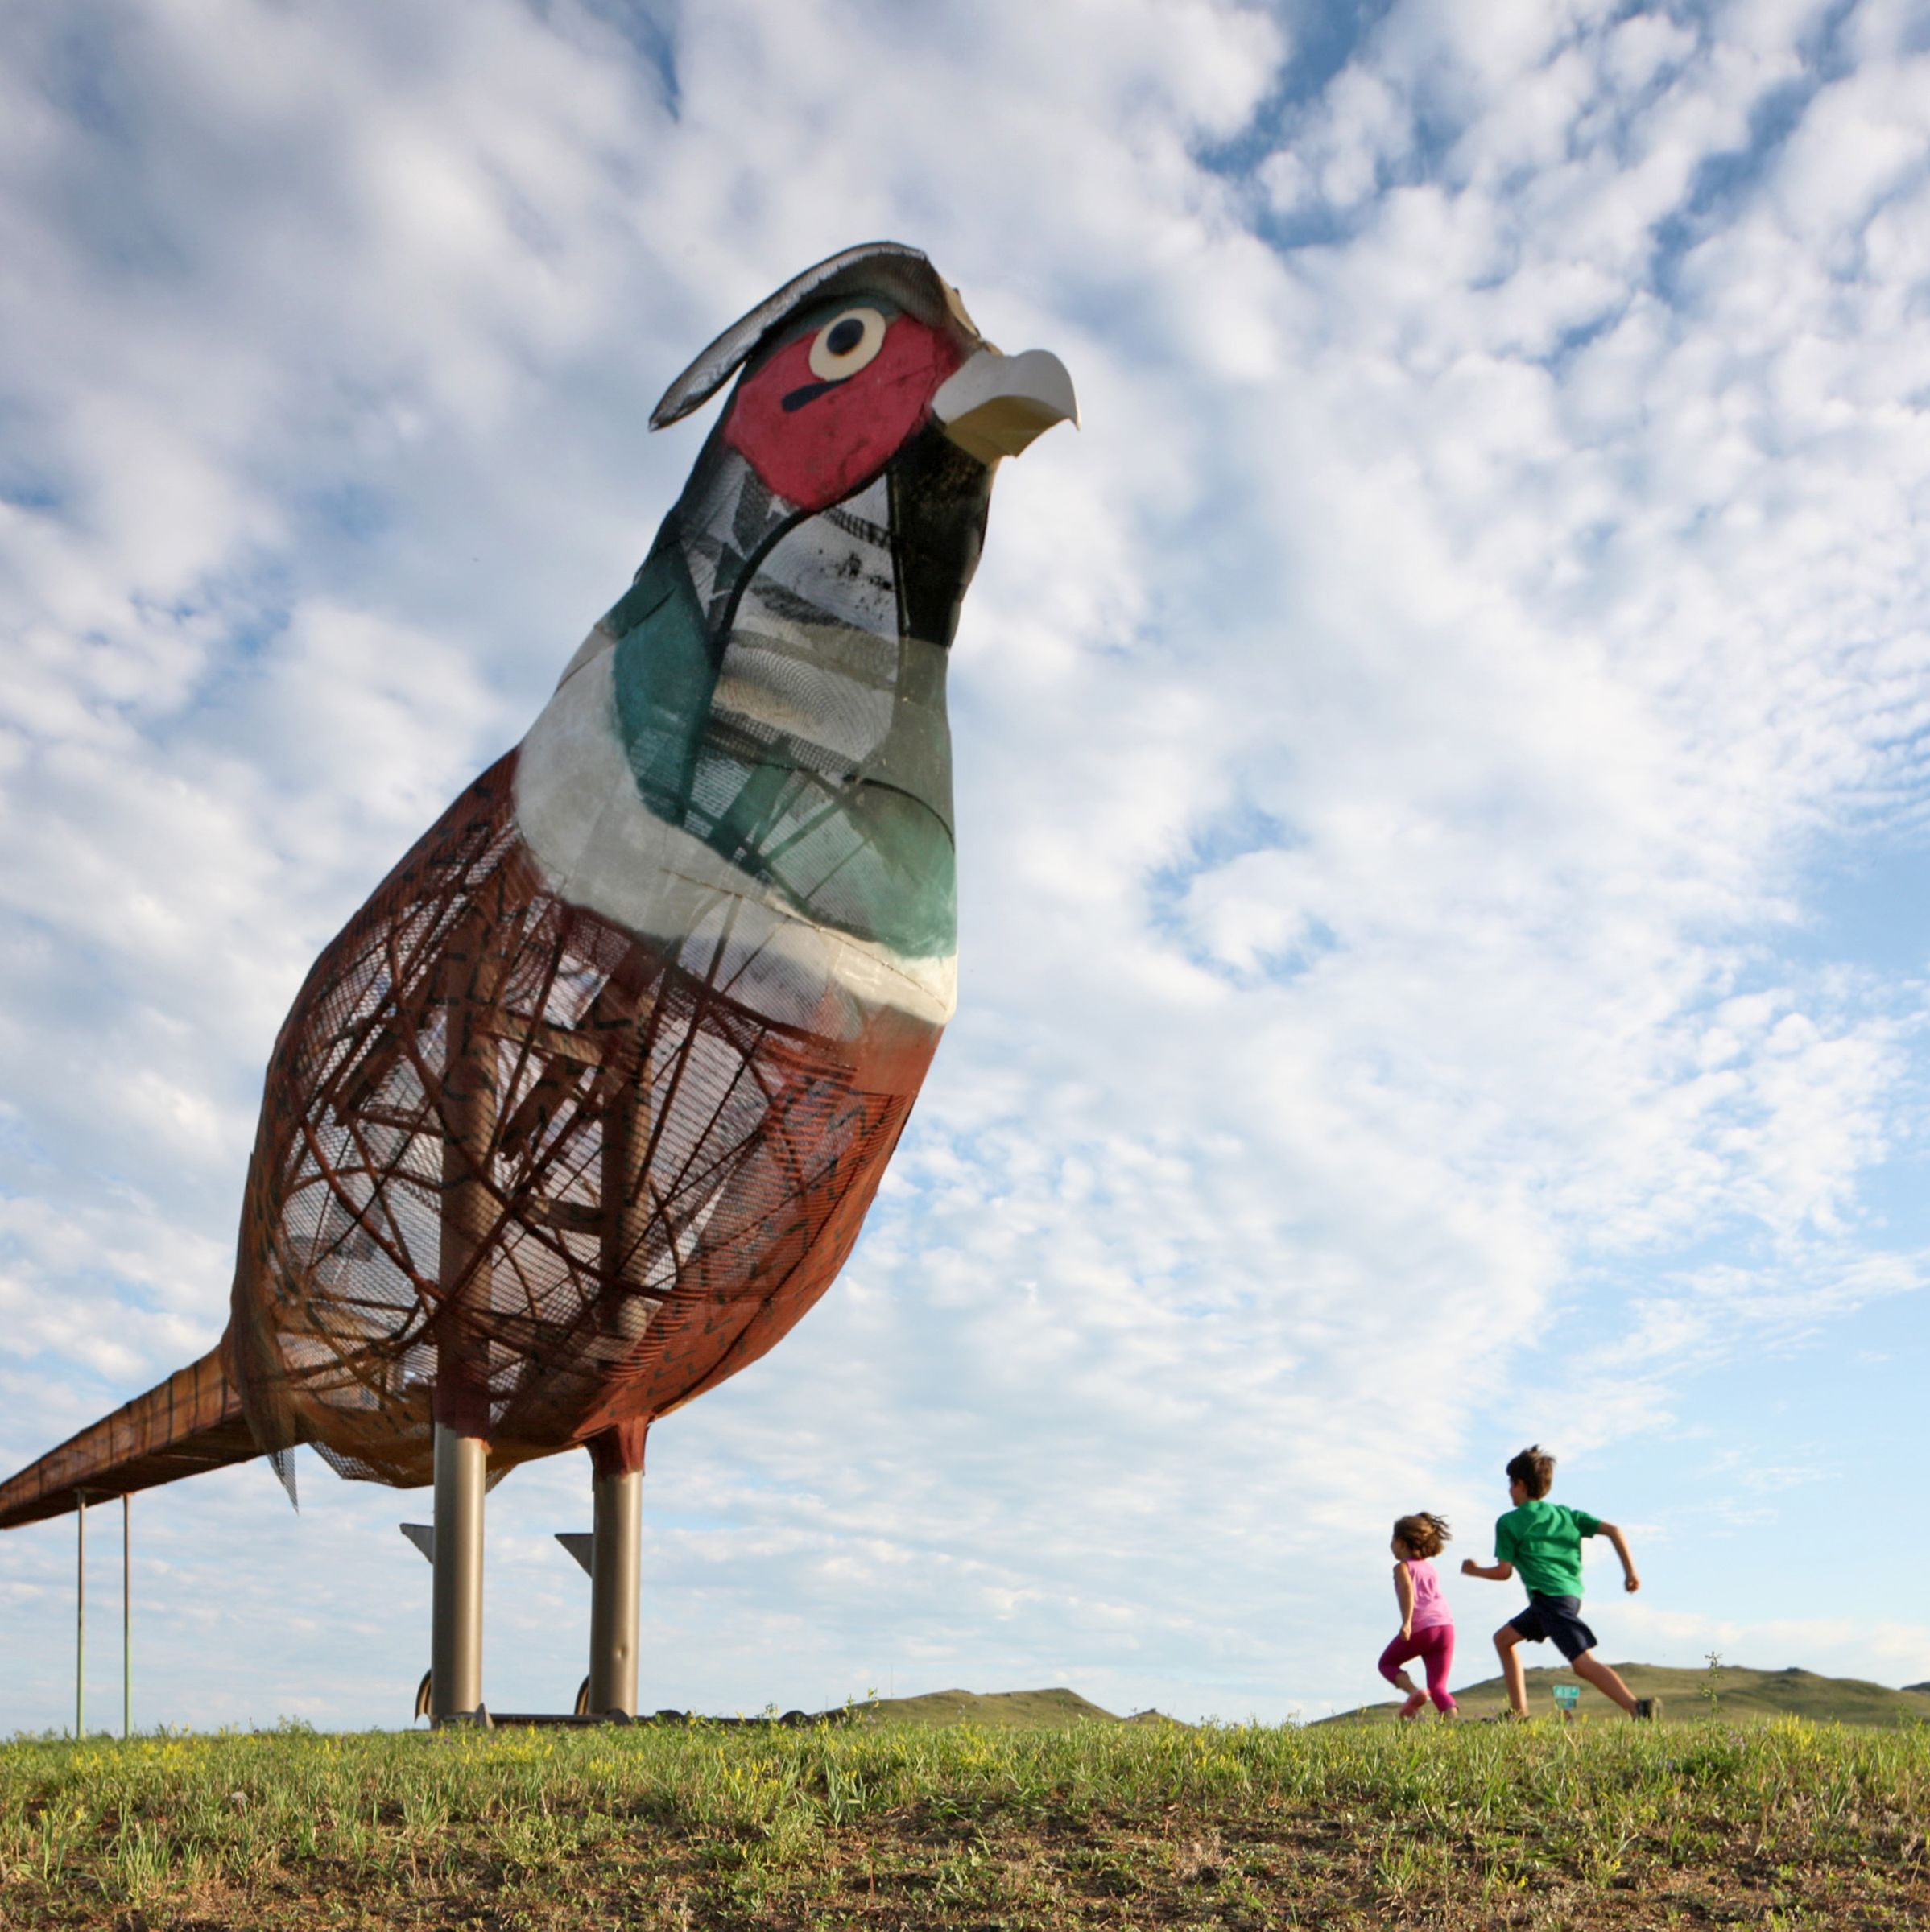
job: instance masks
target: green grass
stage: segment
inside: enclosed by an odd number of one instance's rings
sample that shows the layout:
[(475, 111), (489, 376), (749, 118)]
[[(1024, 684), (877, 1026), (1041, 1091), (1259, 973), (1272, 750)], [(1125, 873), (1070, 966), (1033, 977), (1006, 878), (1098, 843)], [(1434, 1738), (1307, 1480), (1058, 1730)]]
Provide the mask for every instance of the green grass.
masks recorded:
[(1782, 1719), (1745, 1725), (1208, 1728), (1084, 1723), (1050, 1729), (899, 1724), (326, 1736), (296, 1732), (0, 1745), (0, 1926), (118, 1928), (702, 1926), (1656, 1926), (1734, 1923), (1766, 1927), (1930, 1925), (1930, 1728), (1850, 1728)]

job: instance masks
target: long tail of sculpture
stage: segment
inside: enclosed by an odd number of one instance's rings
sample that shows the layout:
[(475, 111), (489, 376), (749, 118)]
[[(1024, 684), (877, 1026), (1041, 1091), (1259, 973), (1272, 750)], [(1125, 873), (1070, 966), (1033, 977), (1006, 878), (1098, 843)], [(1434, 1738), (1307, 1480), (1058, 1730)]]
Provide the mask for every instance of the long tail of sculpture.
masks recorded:
[(0, 1530), (72, 1512), (83, 1496), (89, 1503), (135, 1492), (261, 1455), (217, 1348), (213, 1351), (80, 1432), (0, 1485)]

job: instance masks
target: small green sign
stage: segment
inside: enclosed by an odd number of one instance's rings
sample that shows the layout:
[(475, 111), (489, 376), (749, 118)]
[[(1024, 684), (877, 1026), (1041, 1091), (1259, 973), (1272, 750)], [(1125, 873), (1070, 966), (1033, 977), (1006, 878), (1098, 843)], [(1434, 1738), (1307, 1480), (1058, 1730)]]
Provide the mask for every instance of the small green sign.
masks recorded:
[(1579, 1686), (1569, 1684), (1557, 1684), (1552, 1687), (1553, 1697), (1557, 1707), (1564, 1717), (1574, 1712), (1578, 1707), (1580, 1699), (1580, 1690)]

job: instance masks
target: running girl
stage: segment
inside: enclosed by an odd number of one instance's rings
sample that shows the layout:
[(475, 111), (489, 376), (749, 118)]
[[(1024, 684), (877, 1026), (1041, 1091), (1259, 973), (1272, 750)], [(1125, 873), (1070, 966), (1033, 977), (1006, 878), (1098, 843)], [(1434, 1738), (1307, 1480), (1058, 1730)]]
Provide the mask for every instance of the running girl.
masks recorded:
[[(1447, 1522), (1434, 1514), (1424, 1512), (1396, 1520), (1390, 1549), (1396, 1559), (1392, 1573), (1401, 1615), (1401, 1630), (1378, 1660), (1381, 1674), (1408, 1695), (1399, 1715), (1403, 1719), (1415, 1719), (1430, 1697), (1444, 1719), (1456, 1715), (1458, 1706), (1446, 1689), (1455, 1646), (1452, 1614), (1440, 1591), (1432, 1561), (1451, 1537)], [(1417, 1658), (1424, 1663), (1426, 1690), (1417, 1687), (1403, 1666)]]

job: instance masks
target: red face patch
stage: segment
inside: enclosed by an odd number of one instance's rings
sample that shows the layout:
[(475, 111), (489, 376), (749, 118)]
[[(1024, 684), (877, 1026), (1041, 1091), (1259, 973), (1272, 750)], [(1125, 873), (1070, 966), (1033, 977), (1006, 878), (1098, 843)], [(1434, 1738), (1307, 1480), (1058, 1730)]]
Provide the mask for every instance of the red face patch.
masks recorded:
[(820, 510), (846, 497), (888, 462), (924, 420), (933, 394), (963, 361), (962, 351), (946, 336), (909, 315), (899, 314), (887, 320), (877, 351), (855, 372), (828, 382), (817, 371), (837, 362), (825, 350), (842, 346), (838, 328), (857, 333), (856, 326), (828, 319), (826, 326), (787, 345), (738, 390), (724, 427), (724, 440), (743, 455), (770, 489), (809, 511)]

